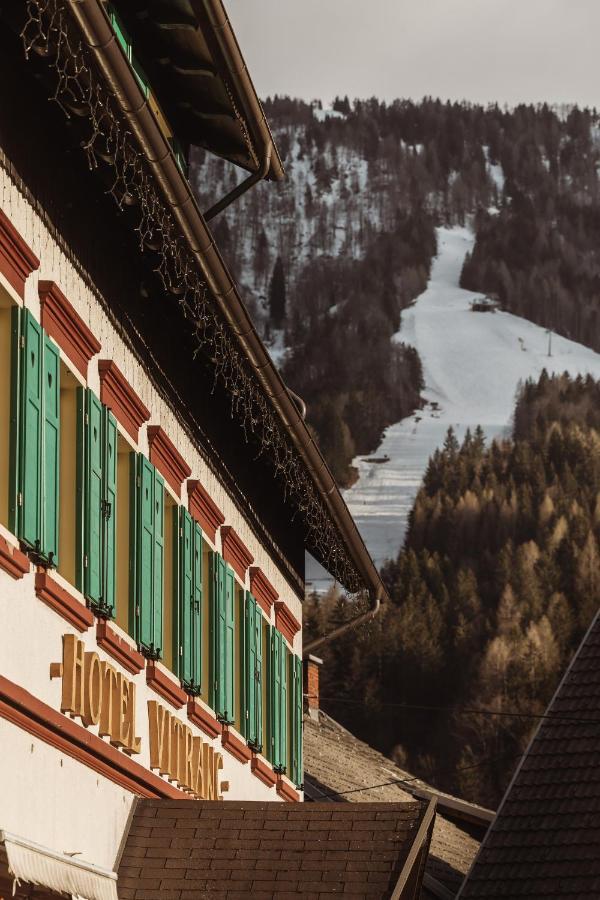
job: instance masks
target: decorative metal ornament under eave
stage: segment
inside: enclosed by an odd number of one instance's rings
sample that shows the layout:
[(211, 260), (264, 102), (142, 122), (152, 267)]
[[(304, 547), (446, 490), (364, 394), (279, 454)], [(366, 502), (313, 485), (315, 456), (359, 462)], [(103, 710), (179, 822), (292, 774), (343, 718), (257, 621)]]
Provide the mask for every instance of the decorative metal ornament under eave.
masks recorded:
[(232, 416), (237, 420), (247, 440), (251, 433), (270, 461), (287, 497), (301, 514), (306, 527), (306, 546), (351, 594), (367, 586), (349, 555), (339, 532), (304, 462), (255, 374), (248, 365), (235, 335), (218, 310), (196, 260), (182, 235), (148, 163), (112, 94), (105, 84), (92, 53), (83, 41), (66, 0), (29, 0), (22, 36), (26, 57), (33, 51), (44, 58), (57, 77), (53, 98), (69, 117), (75, 115), (90, 122), (90, 133), (83, 145), (91, 170), (97, 169), (103, 162), (110, 166), (114, 175), (109, 191), (120, 209), (127, 205), (140, 211), (136, 227), (141, 253), (150, 248), (158, 257), (157, 272), (166, 291), (174, 295), (194, 330), (198, 345), (214, 362), (214, 376), (230, 396)]

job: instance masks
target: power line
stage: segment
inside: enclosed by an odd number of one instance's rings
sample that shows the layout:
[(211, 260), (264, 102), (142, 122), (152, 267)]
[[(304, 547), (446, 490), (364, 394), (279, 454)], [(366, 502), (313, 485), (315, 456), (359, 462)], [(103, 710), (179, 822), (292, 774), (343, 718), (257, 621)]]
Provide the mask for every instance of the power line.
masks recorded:
[[(496, 710), (473, 707), (447, 707), (443, 706), (381, 702), (376, 705), (403, 710), (459, 713), (465, 715), (477, 715), (493, 717), (504, 717), (543, 720), (564, 721), (579, 724), (600, 725), (600, 719), (586, 719), (575, 716), (564, 715), (557, 713), (543, 714), (527, 713), (518, 711)], [(336, 697), (305, 695), (308, 699), (318, 699), (336, 703), (364, 707), (366, 702)]]
[[(387, 786), (402, 785), (409, 786), (415, 782), (421, 781), (425, 789), (436, 793), (436, 789), (426, 784), (417, 776), (412, 776), (403, 779), (399, 778), (384, 782), (365, 786), (344, 791), (337, 791), (326, 794), (317, 789), (323, 798), (327, 799), (375, 789)], [(443, 775), (453, 775), (460, 772), (476, 769), (503, 759), (514, 759), (521, 758), (523, 754), (520, 753), (516, 754), (507, 754), (482, 760), (477, 763), (440, 773)]]

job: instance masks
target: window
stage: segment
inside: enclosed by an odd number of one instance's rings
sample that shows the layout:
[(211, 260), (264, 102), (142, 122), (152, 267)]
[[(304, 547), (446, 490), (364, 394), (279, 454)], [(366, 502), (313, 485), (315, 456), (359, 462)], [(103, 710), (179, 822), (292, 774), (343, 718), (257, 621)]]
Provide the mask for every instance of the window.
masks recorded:
[(61, 361), (60, 400), (60, 436), (59, 521), (59, 560), (58, 571), (71, 585), (79, 585), (81, 581), (79, 554), (80, 549), (78, 537), (81, 520), (78, 491), (74, 490), (73, 473), (79, 473), (78, 446), (78, 394), (79, 382), (73, 373)]
[(0, 521), (5, 527), (9, 527), (10, 464), (12, 423), (11, 418), (11, 313), (12, 301), (0, 286), (0, 421), (6, 424), (0, 431)]
[(263, 748), (263, 679), (262, 675), (263, 663), (263, 617), (255, 599), (249, 591), (245, 596), (243, 624), (242, 671), (243, 702), (242, 713), (242, 731), (249, 745), (257, 752), (261, 752)]
[(201, 690), (202, 678), (203, 590), (203, 544), (201, 528), (184, 507), (174, 507), (172, 520), (176, 539), (173, 544), (174, 623), (173, 633), (175, 650), (174, 659), (174, 670), (189, 694), (199, 694)]
[(289, 652), (282, 635), (275, 627), (270, 628), (269, 677), (269, 759), (275, 771), (280, 772), (287, 772), (288, 716), (287, 688), (288, 668), (287, 656)]
[(120, 551), (116, 555), (115, 616), (116, 623), (126, 632), (135, 638), (135, 597), (133, 593), (135, 566), (135, 534), (132, 528), (136, 518), (131, 515), (135, 494), (135, 455), (122, 435), (117, 436), (117, 495), (119, 499), (116, 511), (116, 544)]
[(130, 511), (130, 520), (133, 531), (134, 564), (132, 568), (132, 587), (131, 594), (134, 600), (133, 623), (134, 636), (142, 652), (151, 659), (160, 659), (163, 651), (164, 530), (164, 515), (165, 499), (164, 480), (143, 454), (132, 454), (134, 486)]
[(289, 657), (289, 680), (291, 700), (290, 705), (290, 751), (289, 758), (291, 779), (297, 787), (302, 787), (303, 778), (302, 740), (303, 726), (303, 695), (302, 660), (290, 652)]
[(81, 561), (79, 567), (78, 587), (84, 594), (96, 613), (107, 618), (114, 618), (115, 602), (117, 491), (117, 428), (115, 418), (90, 389), (79, 388), (77, 392), (78, 414), (78, 496), (81, 519), (81, 526), (78, 530), (80, 544), (78, 556)]
[(235, 712), (234, 684), (235, 670), (234, 620), (235, 616), (235, 580), (233, 571), (216, 551), (210, 553), (210, 631), (211, 653), (210, 682), (210, 701), (219, 721), (233, 725)]
[(11, 443), (11, 484), (9, 504), (9, 526), (40, 564), (54, 566), (58, 564), (58, 517), (60, 438), (60, 358), (58, 348), (35, 320), (28, 310), (14, 307), (12, 314), (12, 354)]

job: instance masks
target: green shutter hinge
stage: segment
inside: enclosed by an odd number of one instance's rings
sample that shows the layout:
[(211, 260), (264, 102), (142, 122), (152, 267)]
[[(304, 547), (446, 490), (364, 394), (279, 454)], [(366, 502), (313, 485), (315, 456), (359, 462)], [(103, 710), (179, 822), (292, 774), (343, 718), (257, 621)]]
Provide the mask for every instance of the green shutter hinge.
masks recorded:
[(88, 557), (86, 553), (84, 556), (84, 568), (87, 568), (88, 566)]
[(107, 520), (111, 518), (112, 512), (112, 505), (110, 501), (102, 500), (101, 504), (101, 508), (102, 516)]
[(23, 349), (25, 348), (25, 337), (26, 336), (22, 335), (20, 337), (20, 348)]
[(22, 507), (23, 505), (23, 495), (21, 491), (19, 491), (18, 494), (18, 506)]

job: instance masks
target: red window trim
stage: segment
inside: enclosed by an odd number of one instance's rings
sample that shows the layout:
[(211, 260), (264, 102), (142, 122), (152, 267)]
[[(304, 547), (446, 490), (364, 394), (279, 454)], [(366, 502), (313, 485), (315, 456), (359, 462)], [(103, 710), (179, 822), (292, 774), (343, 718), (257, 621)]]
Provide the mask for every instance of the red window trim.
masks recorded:
[(188, 493), (188, 508), (191, 515), (198, 521), (202, 528), (214, 543), (216, 540), (216, 533), (220, 526), (224, 524), (225, 520), (225, 516), (200, 482), (201, 481), (189, 479), (187, 483)]
[(27, 556), (16, 546), (11, 544), (2, 536), (0, 536), (0, 567), (15, 579), (20, 579), (30, 571), (30, 562)]
[(283, 601), (275, 601), (275, 623), (276, 627), (283, 635), (290, 644), (293, 644), (294, 635), (300, 630), (301, 625)]
[(187, 705), (187, 714), (189, 719), (210, 737), (214, 738), (220, 735), (223, 729), (221, 723), (208, 711), (198, 702), (193, 698), (189, 698)]
[(102, 648), (132, 674), (137, 674), (143, 670), (145, 665), (145, 658), (123, 638), (118, 634), (108, 621), (104, 620), (98, 620), (96, 627), (96, 636), (97, 644)]
[(221, 737), (222, 746), (238, 760), (245, 764), (252, 758), (252, 752), (249, 747), (232, 732), (227, 725), (224, 724)]
[(81, 632), (88, 630), (94, 623), (94, 615), (81, 601), (62, 586), (44, 569), (38, 569), (35, 576), (35, 591), (37, 596), (51, 608)]
[(273, 787), (278, 780), (277, 775), (269, 764), (261, 757), (257, 754), (253, 752), (251, 762), (251, 770), (256, 777), (268, 787)]
[(186, 692), (174, 681), (153, 661), (148, 660), (146, 668), (146, 682), (150, 687), (177, 709), (183, 707), (188, 698)]
[(26, 280), (33, 271), (39, 269), (40, 261), (3, 211), (0, 208), (0, 270), (11, 286), (23, 300), (24, 298)]
[(113, 360), (104, 359), (98, 361), (98, 366), (100, 381), (100, 401), (111, 409), (117, 419), (137, 444), (139, 434), (139, 429), (143, 423), (149, 420), (150, 413)]
[(101, 345), (55, 282), (51, 281), (39, 281), (38, 290), (41, 306), (41, 325), (65, 353), (83, 376), (87, 379), (89, 361), (101, 350)]
[(149, 457), (150, 461), (164, 477), (168, 483), (180, 498), (183, 481), (191, 475), (191, 469), (161, 426), (148, 426)]
[(271, 610), (274, 604), (278, 599), (279, 595), (259, 566), (252, 566), (250, 569), (250, 591), (265, 613), (270, 618)]
[(276, 790), (278, 795), (282, 797), (288, 802), (298, 802), (300, 799), (300, 794), (285, 782), (280, 775), (277, 779), (277, 783)]
[(222, 525), (220, 531), (221, 531), (223, 558), (231, 565), (238, 576), (244, 581), (247, 569), (254, 560), (254, 558), (233, 527)]

